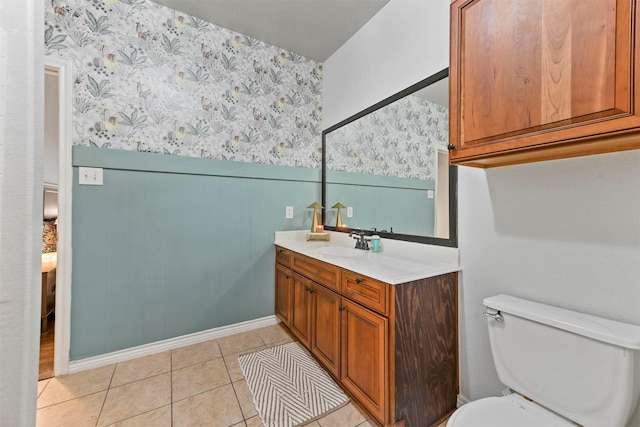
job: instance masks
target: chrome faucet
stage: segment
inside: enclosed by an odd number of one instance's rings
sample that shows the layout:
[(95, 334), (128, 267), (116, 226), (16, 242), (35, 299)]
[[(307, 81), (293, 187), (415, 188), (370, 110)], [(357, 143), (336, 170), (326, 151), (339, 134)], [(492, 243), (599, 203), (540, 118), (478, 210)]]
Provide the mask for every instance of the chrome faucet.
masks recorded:
[(356, 249), (369, 250), (369, 246), (368, 242), (365, 238), (366, 235), (364, 231), (356, 232), (358, 231), (353, 231), (349, 233), (349, 237), (356, 239), (356, 243), (355, 247)]

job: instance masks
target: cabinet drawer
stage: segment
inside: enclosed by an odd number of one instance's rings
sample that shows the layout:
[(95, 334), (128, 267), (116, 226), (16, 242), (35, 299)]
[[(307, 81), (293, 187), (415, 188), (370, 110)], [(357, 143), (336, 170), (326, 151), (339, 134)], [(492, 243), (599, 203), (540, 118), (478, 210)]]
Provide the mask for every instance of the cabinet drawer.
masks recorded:
[(291, 267), (291, 251), (287, 249), (277, 246), (276, 247), (276, 262), (281, 264), (287, 267)]
[(353, 272), (343, 270), (342, 275), (341, 294), (346, 297), (376, 311), (388, 316), (388, 285), (387, 284)]
[(339, 292), (340, 276), (340, 268), (296, 253), (292, 253), (291, 258), (291, 268), (295, 271), (307, 277), (312, 280), (338, 292)]

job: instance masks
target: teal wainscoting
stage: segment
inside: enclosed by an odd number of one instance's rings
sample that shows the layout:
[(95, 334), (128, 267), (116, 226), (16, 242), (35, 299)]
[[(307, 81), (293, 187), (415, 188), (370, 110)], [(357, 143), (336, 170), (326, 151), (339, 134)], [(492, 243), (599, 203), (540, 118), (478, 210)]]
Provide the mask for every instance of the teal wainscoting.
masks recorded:
[[(326, 203), (328, 208), (326, 224), (335, 225), (337, 211), (329, 208), (339, 201), (347, 206), (353, 207), (353, 217), (348, 219), (346, 209), (342, 209), (341, 213), (342, 221), (349, 227), (356, 228), (385, 230), (389, 231), (392, 226), (394, 233), (434, 236), (435, 218), (435, 182), (415, 179), (332, 171), (327, 171), (327, 185)], [(434, 198), (428, 198), (427, 190), (434, 190)]]
[[(321, 197), (319, 170), (202, 159), (82, 147), (73, 147), (74, 180), (73, 191), (73, 258), (70, 360), (77, 360), (170, 338), (267, 316), (274, 314), (274, 231), (310, 228), (312, 213), (304, 208)], [(104, 186), (78, 186), (78, 166), (102, 167), (104, 176)], [(294, 219), (285, 219), (286, 205), (294, 206)]]

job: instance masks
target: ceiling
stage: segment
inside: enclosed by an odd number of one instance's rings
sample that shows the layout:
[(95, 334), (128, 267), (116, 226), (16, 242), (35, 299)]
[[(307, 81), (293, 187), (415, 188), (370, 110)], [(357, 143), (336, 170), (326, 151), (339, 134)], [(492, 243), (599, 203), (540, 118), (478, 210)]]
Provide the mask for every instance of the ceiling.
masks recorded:
[(378, 12), (390, 0), (154, 0), (154, 2), (195, 17), (301, 55), (323, 63), (330, 56)]

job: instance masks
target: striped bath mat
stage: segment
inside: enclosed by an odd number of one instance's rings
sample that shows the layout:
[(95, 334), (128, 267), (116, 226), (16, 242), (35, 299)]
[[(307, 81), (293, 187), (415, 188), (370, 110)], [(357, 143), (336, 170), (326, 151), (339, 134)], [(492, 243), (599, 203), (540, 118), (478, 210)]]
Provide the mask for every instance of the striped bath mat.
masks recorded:
[(313, 421), (348, 403), (349, 399), (331, 378), (299, 343), (295, 342), (241, 356), (238, 359), (254, 401), (263, 423), (267, 427), (294, 427)]

